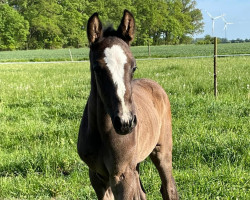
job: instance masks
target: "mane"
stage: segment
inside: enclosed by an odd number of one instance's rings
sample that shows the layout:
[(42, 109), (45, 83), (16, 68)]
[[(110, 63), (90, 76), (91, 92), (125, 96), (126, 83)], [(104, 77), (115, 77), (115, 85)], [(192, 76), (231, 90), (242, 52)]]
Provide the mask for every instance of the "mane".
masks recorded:
[(103, 32), (103, 37), (116, 36), (117, 36), (117, 32), (113, 27), (113, 25), (110, 25), (106, 27)]

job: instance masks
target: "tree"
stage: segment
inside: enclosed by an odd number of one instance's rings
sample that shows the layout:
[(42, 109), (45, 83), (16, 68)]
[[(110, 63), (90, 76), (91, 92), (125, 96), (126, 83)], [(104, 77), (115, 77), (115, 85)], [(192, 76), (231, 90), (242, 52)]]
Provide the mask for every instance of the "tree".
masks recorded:
[(190, 25), (187, 29), (186, 34), (194, 35), (193, 34), (201, 33), (203, 32), (203, 28), (204, 24), (202, 20), (203, 20), (203, 16), (202, 15), (201, 10), (196, 8), (196, 1), (192, 0), (182, 0), (182, 13), (183, 13), (188, 16), (190, 21), (189, 20)]
[(27, 21), (14, 9), (7, 4), (0, 3), (0, 49), (3, 50), (9, 50), (20, 49), (24, 48), (28, 33), (29, 25)]
[(167, 22), (167, 16), (168, 14), (167, 5), (164, 1), (160, 0), (150, 1), (152, 0), (136, 0), (132, 3), (136, 8), (136, 12), (135, 16), (137, 24), (137, 45), (143, 45), (153, 42), (151, 43), (156, 44), (159, 42), (159, 38), (161, 37), (161, 34), (165, 27)]
[(190, 36), (195, 33), (202, 32), (203, 24), (202, 19), (202, 15), (200, 10), (195, 8), (197, 2), (193, 0), (154, 0), (156, 1), (148, 0), (136, 0), (132, 1), (132, 5), (136, 8), (137, 30), (137, 45), (145, 45), (148, 40), (152, 40), (154, 45), (160, 44), (163, 40), (165, 44), (177, 44), (181, 42), (186, 42), (190, 41)]
[(115, 27), (119, 24), (122, 13), (124, 8), (128, 9), (134, 14), (136, 22), (136, 36), (134, 42), (131, 44), (141, 45), (145, 45), (149, 43), (156, 45), (161, 44), (163, 37), (166, 44), (176, 44), (182, 42), (190, 41), (190, 36), (198, 32), (202, 31), (203, 24), (202, 21), (202, 16), (200, 10), (195, 8), (197, 2), (193, 0), (129, 0), (125, 1), (111, 0), (88, 0), (89, 3), (86, 9), (88, 17), (95, 12), (99, 13), (101, 18), (105, 26), (111, 22), (113, 23)]
[(166, 28), (165, 29), (165, 39), (166, 43), (174, 44), (179, 43), (186, 40), (189, 37), (195, 34), (195, 33), (199, 33), (203, 31), (203, 28), (204, 24), (202, 21), (203, 19), (201, 11), (199, 9), (195, 8), (196, 4), (196, 0), (166, 0), (166, 2), (169, 6), (169, 10), (168, 23)]
[(124, 1), (114, 0), (1, 0), (4, 4), (8, 4), (12, 7), (29, 22), (29, 34), (27, 38), (27, 48), (37, 49), (38, 48), (57, 48), (73, 46), (74, 47), (81, 47), (87, 45), (86, 34), (86, 27), (88, 18), (95, 12), (98, 12), (104, 26), (110, 25), (112, 23), (115, 29), (119, 25), (123, 12), (125, 8), (131, 11), (134, 15), (136, 22), (136, 36), (132, 44), (141, 45), (146, 45), (151, 44), (156, 45), (165, 43), (168, 44), (189, 43), (190, 39), (193, 34), (201, 32), (203, 27), (201, 10), (196, 9), (196, 0), (128, 0)]
[(187, 17), (182, 13), (182, 5), (181, 1), (179, 1), (167, 0), (168, 9), (169, 13), (167, 17), (167, 23), (165, 28), (164, 26), (164, 32), (165, 44), (178, 44), (179, 42), (180, 37), (184, 34), (185, 28), (187, 28), (188, 24), (186, 21), (187, 21)]
[(88, 2), (83, 0), (71, 0), (73, 1), (65, 0), (42, 0), (38, 1), (34, 0), (10, 0), (9, 4), (16, 7), (20, 14), (21, 14), (29, 21), (30, 25), (28, 41), (28, 47), (33, 49), (42, 48), (59, 48), (69, 46), (80, 47), (86, 45), (86, 32), (84, 29), (84, 25), (86, 22), (88, 17), (85, 12), (85, 7)]
[(79, 48), (84, 46), (88, 44), (85, 28), (87, 23), (88, 17), (88, 16), (85, 11), (88, 1), (80, 0), (63, 0), (57, 3), (62, 6), (62, 11), (60, 15), (60, 22), (58, 25), (60, 28), (62, 32), (63, 36), (64, 46), (71, 46)]
[(121, 18), (123, 14), (123, 12), (125, 8), (129, 10), (133, 13), (134, 13), (135, 9), (133, 5), (132, 7), (132, 1), (130, 0), (123, 1), (115, 0), (91, 0), (87, 1), (89, 2), (87, 6), (86, 7), (86, 12), (89, 17), (95, 12), (99, 12), (99, 16), (104, 26), (113, 25), (115, 29), (116, 28), (117, 28), (120, 23)]
[(62, 9), (58, 4), (56, 0), (39, 0), (41, 1), (35, 0), (10, 0), (9, 3), (11, 6), (15, 7), (20, 14), (23, 15), (26, 20), (29, 21), (30, 27), (29, 32), (29, 36), (27, 40), (28, 48), (36, 49), (41, 48), (50, 48), (59, 47), (63, 44), (62, 37), (62, 33), (58, 25), (59, 19), (59, 15)]

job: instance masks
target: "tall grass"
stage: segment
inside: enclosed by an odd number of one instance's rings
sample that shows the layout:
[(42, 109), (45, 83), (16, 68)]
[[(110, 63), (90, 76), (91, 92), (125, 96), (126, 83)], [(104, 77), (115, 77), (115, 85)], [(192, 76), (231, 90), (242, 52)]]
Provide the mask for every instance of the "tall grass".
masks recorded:
[[(76, 144), (79, 125), (85, 103), (88, 97), (90, 76), (88, 63), (78, 63), (52, 64), (9, 64), (0, 66), (0, 199), (97, 199), (90, 184), (86, 165), (79, 159), (76, 149)], [(172, 108), (174, 148), (173, 153), (173, 162), (174, 174), (180, 195), (184, 199), (249, 199), (250, 162), (249, 135), (250, 125), (249, 121), (250, 105), (250, 58), (246, 57), (239, 58), (219, 58), (218, 63), (218, 86), (219, 94), (216, 101), (213, 96), (213, 74), (212, 59), (194, 59), (182, 60), (178, 59), (146, 61), (137, 61), (138, 69), (136, 73), (136, 78), (145, 77), (158, 81), (168, 93)], [(159, 191), (160, 181), (156, 170), (148, 158), (141, 166), (141, 176), (149, 200), (161, 199)]]

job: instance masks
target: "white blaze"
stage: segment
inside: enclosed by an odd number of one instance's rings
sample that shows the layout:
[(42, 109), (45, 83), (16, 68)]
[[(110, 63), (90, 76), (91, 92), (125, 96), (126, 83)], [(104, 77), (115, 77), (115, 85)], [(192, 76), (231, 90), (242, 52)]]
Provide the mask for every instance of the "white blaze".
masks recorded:
[(104, 51), (104, 55), (105, 54), (104, 60), (112, 76), (112, 79), (114, 83), (117, 87), (117, 95), (121, 103), (123, 114), (122, 119), (127, 122), (129, 121), (130, 116), (129, 111), (125, 104), (124, 97), (126, 90), (124, 82), (124, 66), (127, 62), (127, 57), (123, 50), (120, 46), (116, 45), (114, 45), (110, 48), (106, 48)]

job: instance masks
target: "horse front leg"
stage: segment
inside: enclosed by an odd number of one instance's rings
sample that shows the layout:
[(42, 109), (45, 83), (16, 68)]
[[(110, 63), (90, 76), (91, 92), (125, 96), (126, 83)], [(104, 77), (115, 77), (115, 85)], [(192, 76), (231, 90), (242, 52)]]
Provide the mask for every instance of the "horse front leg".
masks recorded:
[(108, 180), (106, 180), (95, 172), (94, 172), (91, 170), (89, 170), (89, 175), (91, 183), (96, 193), (98, 200), (114, 200), (114, 197)]
[(172, 175), (172, 149), (168, 147), (170, 146), (158, 145), (160, 146), (156, 146), (154, 150), (150, 155), (150, 157), (156, 167), (158, 171), (162, 182), (161, 189), (162, 196), (164, 200), (177, 200), (179, 199), (176, 187), (175, 181)]
[(142, 189), (140, 184), (139, 175), (136, 169), (127, 169), (125, 172), (117, 174), (111, 177), (110, 178), (111, 187), (115, 198), (115, 200), (146, 200), (146, 196)]

